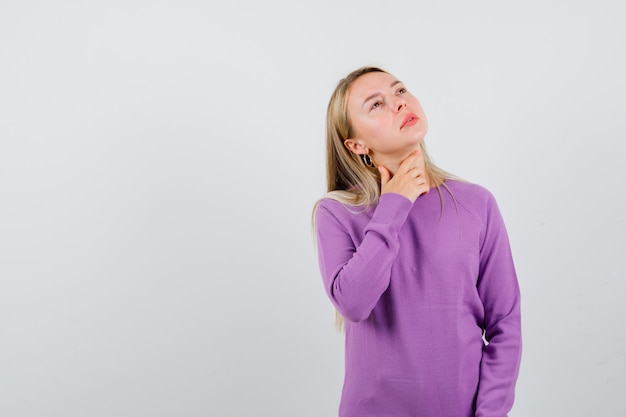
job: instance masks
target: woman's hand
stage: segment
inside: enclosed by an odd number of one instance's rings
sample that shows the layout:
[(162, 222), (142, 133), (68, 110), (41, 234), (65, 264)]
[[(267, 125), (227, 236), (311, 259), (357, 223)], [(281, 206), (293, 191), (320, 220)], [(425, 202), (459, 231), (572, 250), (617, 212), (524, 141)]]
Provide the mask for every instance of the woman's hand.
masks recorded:
[(407, 198), (413, 203), (420, 195), (428, 193), (429, 189), (428, 183), (425, 175), (422, 169), (418, 168), (415, 164), (420, 155), (420, 151), (414, 151), (406, 158), (401, 162), (397, 171), (392, 177), (388, 169), (383, 166), (378, 167), (381, 177), (381, 194), (390, 193), (397, 193)]

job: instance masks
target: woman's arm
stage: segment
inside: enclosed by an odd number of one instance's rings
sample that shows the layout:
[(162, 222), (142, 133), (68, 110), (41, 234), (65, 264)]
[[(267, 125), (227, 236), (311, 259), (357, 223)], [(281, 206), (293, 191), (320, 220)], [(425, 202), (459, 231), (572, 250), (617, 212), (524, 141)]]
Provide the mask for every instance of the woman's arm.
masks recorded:
[(515, 384), (517, 379), (521, 357), (521, 337), (520, 292), (506, 230), (495, 200), (490, 198), (487, 208), (487, 217), (480, 255), (480, 273), (477, 288), (484, 307), (485, 315), (485, 338), (489, 344), (483, 348), (477, 404), (476, 417), (505, 417), (513, 405)]
[(316, 221), (319, 263), (326, 292), (341, 315), (352, 322), (367, 319), (380, 297), (389, 285), (391, 268), (399, 249), (398, 233), (405, 221), (412, 206), (412, 201), (398, 194), (388, 193), (381, 196), (370, 220), (364, 228), (362, 241), (357, 246), (349, 232), (354, 229), (357, 214), (350, 213), (339, 202), (332, 200), (323, 200), (319, 205), (316, 212)]

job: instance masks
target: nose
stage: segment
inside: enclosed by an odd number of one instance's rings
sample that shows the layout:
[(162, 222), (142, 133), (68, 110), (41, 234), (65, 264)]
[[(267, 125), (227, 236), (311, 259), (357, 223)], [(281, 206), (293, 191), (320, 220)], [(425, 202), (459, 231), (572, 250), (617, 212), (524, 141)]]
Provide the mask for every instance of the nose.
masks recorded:
[(396, 112), (400, 112), (404, 106), (405, 107), (407, 106), (406, 101), (401, 97), (397, 97), (395, 104), (393, 107), (396, 111)]

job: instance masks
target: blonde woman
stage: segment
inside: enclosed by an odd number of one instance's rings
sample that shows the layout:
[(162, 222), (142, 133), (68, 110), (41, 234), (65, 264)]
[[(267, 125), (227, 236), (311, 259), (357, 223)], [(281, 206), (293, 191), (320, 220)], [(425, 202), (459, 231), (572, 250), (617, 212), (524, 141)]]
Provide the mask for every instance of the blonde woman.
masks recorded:
[(366, 67), (355, 71), (339, 82), (329, 102), (327, 117), (327, 194), (315, 205), (314, 214), (320, 269), (326, 291), (345, 325), (345, 378), (339, 410), (339, 417), (471, 417), (505, 417), (512, 407), (521, 354), (520, 293), (505, 227), (493, 196), (480, 186), (457, 180), (430, 161), (423, 145), (428, 123), (419, 101), (392, 75), (378, 68)]

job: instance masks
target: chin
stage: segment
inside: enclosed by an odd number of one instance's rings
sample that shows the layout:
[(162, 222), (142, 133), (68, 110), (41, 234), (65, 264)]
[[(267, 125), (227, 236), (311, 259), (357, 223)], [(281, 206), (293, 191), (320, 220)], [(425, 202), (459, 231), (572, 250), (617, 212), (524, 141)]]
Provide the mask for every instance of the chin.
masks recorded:
[(425, 135), (421, 135), (417, 136), (411, 141), (411, 145), (416, 146), (420, 145), (423, 142)]

